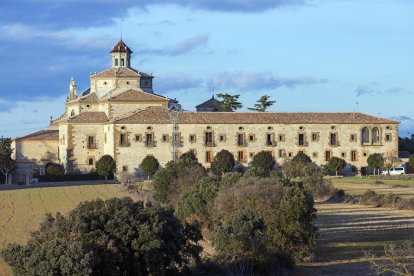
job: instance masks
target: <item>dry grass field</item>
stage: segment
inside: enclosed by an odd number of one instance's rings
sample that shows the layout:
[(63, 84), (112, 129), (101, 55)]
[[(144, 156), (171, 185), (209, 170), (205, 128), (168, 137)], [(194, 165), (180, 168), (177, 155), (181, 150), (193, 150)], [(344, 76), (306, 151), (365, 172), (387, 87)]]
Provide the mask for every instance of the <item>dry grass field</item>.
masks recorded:
[[(348, 195), (360, 195), (364, 193), (369, 189), (373, 190), (378, 193), (392, 193), (400, 195), (407, 198), (414, 197), (414, 180), (393, 180), (378, 178), (367, 178), (347, 177), (342, 178), (333, 178), (332, 182), (335, 187), (339, 189), (343, 189)], [(377, 184), (381, 182), (381, 184)]]
[(314, 258), (311, 263), (304, 264), (299, 267), (298, 275), (376, 275), (369, 270), (369, 266), (364, 257), (364, 251), (370, 251), (379, 254), (383, 252), (384, 244), (388, 242), (400, 242), (409, 239), (414, 236), (414, 211), (407, 211), (384, 208), (376, 208), (358, 205), (348, 204), (326, 203), (318, 203), (316, 206), (318, 210), (318, 216), (317, 223), (320, 233)]
[[(36, 230), (43, 218), (45, 213), (54, 213), (58, 212), (65, 213), (76, 207), (80, 202), (99, 198), (104, 199), (115, 197), (131, 196), (131, 194), (124, 191), (117, 185), (94, 185), (53, 187), (41, 188), (32, 188), (17, 190), (0, 191), (0, 248), (11, 242), (24, 243), (26, 242), (30, 232)], [(0, 275), (11, 275), (11, 271), (7, 265), (0, 260)]]

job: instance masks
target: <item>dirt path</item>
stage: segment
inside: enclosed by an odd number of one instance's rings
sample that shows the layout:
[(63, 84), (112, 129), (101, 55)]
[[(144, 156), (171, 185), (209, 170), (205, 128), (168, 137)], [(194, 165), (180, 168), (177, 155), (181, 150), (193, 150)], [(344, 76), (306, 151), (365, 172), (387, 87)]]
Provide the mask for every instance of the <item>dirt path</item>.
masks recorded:
[(386, 242), (406, 240), (414, 236), (414, 211), (397, 210), (385, 208), (374, 208), (365, 206), (348, 204), (319, 203), (315, 206), (318, 210), (318, 216), (317, 225), (320, 230), (315, 256), (313, 262), (299, 266), (298, 275), (376, 275), (370, 271), (368, 263), (364, 260), (364, 251), (371, 251), (379, 254), (383, 251), (383, 247)]

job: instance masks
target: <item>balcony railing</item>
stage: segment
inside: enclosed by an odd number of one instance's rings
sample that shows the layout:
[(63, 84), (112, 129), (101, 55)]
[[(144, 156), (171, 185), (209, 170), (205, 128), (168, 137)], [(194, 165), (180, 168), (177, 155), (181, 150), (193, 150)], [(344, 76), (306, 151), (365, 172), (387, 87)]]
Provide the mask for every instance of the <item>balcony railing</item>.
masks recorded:
[(156, 147), (156, 141), (146, 141), (145, 144), (146, 147)]
[(205, 141), (205, 146), (210, 147), (214, 147), (215, 145), (213, 141)]

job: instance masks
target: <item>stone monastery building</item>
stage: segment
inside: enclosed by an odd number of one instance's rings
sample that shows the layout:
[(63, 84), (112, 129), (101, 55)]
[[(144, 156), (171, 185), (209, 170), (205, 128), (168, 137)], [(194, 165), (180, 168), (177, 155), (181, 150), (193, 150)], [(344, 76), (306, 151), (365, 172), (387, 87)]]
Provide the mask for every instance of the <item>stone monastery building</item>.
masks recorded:
[(359, 113), (312, 113), (260, 112), (208, 112), (205, 105), (198, 106), (199, 112), (175, 111), (181, 108), (177, 101), (154, 93), (152, 88), (153, 76), (132, 68), (130, 63), (132, 51), (121, 39), (111, 50), (111, 67), (103, 71), (90, 75), (90, 88), (78, 96), (75, 81), (71, 79), (65, 113), (58, 119), (52, 122), (49, 128), (23, 137), (17, 138), (13, 141), (14, 154), (18, 165), (15, 175), (15, 182), (29, 183), (34, 173), (44, 173), (45, 165), (52, 162), (63, 164), (67, 172), (76, 169), (89, 173), (101, 156), (108, 154), (114, 157), (117, 165), (117, 172), (125, 171), (134, 173), (145, 156), (154, 155), (162, 166), (175, 157), (187, 151), (193, 151), (204, 166), (208, 168), (216, 153), (223, 149), (231, 151), (238, 162), (247, 166), (257, 152), (264, 150), (271, 152), (279, 165), (301, 151), (309, 155), (316, 164), (325, 164), (333, 156), (345, 159), (347, 163), (360, 169), (367, 166), (367, 158), (371, 153), (396, 154), (398, 149), (398, 122)]

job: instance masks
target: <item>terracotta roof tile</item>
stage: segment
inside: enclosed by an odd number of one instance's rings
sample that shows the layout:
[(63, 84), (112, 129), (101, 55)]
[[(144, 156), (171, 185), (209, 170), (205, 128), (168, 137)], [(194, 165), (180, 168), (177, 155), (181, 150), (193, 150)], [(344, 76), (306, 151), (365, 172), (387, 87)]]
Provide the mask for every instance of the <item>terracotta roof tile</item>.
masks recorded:
[(59, 140), (59, 130), (40, 130), (42, 131), (35, 132), (22, 137), (16, 138), (16, 140)]
[(164, 102), (169, 100), (165, 97), (146, 92), (139, 91), (137, 90), (131, 89), (114, 96), (107, 100), (114, 102), (121, 101), (131, 101), (156, 102)]
[[(398, 124), (398, 122), (360, 113), (322, 113), (302, 112), (304, 113), (274, 112), (184, 112), (181, 116), (180, 123), (183, 124), (372, 124), (381, 123)], [(149, 107), (130, 116), (119, 119), (115, 123), (142, 123), (165, 124), (170, 123), (167, 109), (160, 107)]]
[(125, 67), (119, 67), (117, 68), (110, 68), (92, 75), (92, 77), (106, 77), (104, 78), (111, 77), (152, 77), (150, 78), (154, 77), (148, 74), (131, 68)]
[(110, 53), (115, 53), (113, 52), (120, 53), (124, 53), (129, 52), (127, 53), (132, 53), (132, 51), (122, 40), (122, 39), (112, 48)]
[(196, 106), (197, 110), (199, 108), (218, 108), (221, 103), (221, 101), (215, 99), (214, 96), (212, 98)]
[(105, 112), (83, 112), (85, 113), (80, 113), (80, 114), (74, 117), (68, 119), (68, 122), (89, 123), (103, 123), (108, 121), (108, 117), (106, 116)]
[(95, 93), (90, 93), (92, 94), (88, 94), (84, 96), (79, 97), (79, 102), (84, 103), (97, 103), (98, 101), (98, 99)]

